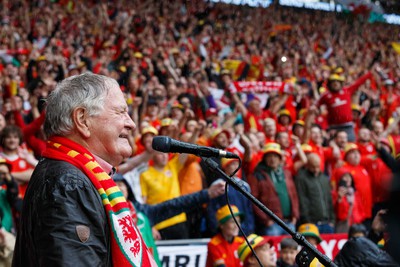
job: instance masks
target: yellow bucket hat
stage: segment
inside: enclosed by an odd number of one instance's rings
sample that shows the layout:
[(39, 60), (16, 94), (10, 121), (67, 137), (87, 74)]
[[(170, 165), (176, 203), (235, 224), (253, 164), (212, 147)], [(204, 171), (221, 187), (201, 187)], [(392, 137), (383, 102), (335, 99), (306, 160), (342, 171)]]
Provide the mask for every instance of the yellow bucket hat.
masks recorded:
[[(219, 224), (223, 224), (229, 220), (231, 217), (232, 219), (232, 215), (230, 212), (228, 205), (226, 205), (217, 210), (216, 214), (216, 218), (219, 223)], [(240, 212), (238, 208), (234, 205), (231, 205), (232, 213), (233, 211), (233, 216), (238, 216), (242, 219), (244, 218), (244, 214)]]
[(265, 155), (269, 153), (274, 153), (278, 155), (282, 158), (282, 153), (280, 145), (277, 143), (271, 142), (266, 144), (263, 149), (263, 154)]
[(320, 234), (318, 228), (315, 224), (310, 223), (306, 223), (299, 226), (298, 232), (302, 234), (303, 236), (308, 237), (313, 237), (317, 238), (319, 244), (322, 240), (322, 237), (321, 239)]
[[(248, 240), (253, 249), (255, 249), (267, 243), (269, 243), (271, 247), (274, 243), (270, 240), (262, 236), (259, 236), (255, 234), (252, 234), (248, 236)], [(245, 264), (249, 257), (251, 256), (252, 252), (246, 241), (244, 241), (238, 248), (238, 254), (241, 261)]]

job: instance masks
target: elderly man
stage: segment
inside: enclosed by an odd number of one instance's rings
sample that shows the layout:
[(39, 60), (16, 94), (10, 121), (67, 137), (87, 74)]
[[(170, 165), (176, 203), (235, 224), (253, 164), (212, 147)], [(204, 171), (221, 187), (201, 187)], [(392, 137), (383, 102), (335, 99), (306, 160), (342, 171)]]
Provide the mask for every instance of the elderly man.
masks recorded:
[[(299, 216), (299, 205), (297, 193), (293, 179), (289, 171), (282, 168), (282, 152), (279, 144), (275, 143), (270, 143), (265, 146), (263, 159), (257, 166), (254, 171), (254, 174), (250, 176), (249, 181), (252, 194), (280, 218), (285, 221), (290, 228), (295, 229), (295, 225)], [(255, 208), (254, 213), (255, 211), (256, 220), (259, 224), (258, 229), (261, 235), (282, 235), (287, 233), (267, 215), (263, 213), (260, 209)]]
[(320, 159), (318, 155), (313, 153), (307, 155), (307, 165), (299, 170), (295, 180), (296, 182), (296, 186), (299, 198), (301, 219), (303, 223), (312, 223), (317, 225), (320, 233), (334, 233), (334, 212), (329, 181), (329, 179), (325, 174), (321, 172), (320, 163)]
[(117, 165), (133, 153), (128, 140), (129, 132), (136, 127), (128, 113), (128, 107), (117, 82), (104, 76), (86, 73), (70, 77), (60, 83), (47, 99), (47, 110), (44, 128), (48, 141), (46, 149), (30, 180), (24, 201), (20, 228), (17, 237), (13, 266), (157, 266), (139, 232), (134, 225), (127, 202), (111, 177)]

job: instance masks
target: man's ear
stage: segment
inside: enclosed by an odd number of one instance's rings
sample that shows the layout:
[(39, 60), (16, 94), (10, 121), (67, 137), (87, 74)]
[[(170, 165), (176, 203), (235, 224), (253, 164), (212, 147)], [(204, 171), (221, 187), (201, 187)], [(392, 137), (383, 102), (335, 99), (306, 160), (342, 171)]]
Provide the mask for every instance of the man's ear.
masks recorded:
[(81, 107), (80, 107), (73, 110), (72, 119), (75, 126), (80, 135), (84, 136), (86, 138), (90, 137), (90, 123), (88, 113), (85, 108)]

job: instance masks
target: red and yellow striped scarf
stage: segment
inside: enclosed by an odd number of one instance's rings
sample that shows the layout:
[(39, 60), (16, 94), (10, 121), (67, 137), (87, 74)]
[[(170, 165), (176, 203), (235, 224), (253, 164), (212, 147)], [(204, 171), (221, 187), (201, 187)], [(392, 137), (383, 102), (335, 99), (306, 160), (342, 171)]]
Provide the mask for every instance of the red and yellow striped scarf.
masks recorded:
[(80, 145), (66, 138), (57, 136), (52, 138), (48, 141), (46, 149), (43, 155), (44, 157), (68, 162), (81, 170), (88, 177), (95, 187), (100, 195), (109, 221), (111, 233), (111, 249), (113, 266), (152, 266), (154, 261), (149, 255), (150, 254), (138, 230), (132, 220), (130, 213), (129, 207), (121, 191), (113, 180), (100, 166), (96, 161), (92, 154)]

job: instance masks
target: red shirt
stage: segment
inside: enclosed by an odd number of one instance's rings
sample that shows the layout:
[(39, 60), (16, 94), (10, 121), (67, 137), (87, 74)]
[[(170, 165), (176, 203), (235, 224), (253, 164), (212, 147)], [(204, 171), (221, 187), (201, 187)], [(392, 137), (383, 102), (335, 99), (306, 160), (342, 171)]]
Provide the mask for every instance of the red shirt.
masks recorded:
[(360, 155), (363, 157), (371, 155), (375, 155), (376, 153), (375, 146), (370, 142), (366, 144), (358, 143), (357, 144), (358, 148), (360, 152)]
[(283, 153), (283, 156), (284, 168), (291, 172), (292, 176), (294, 173), (294, 166), (293, 155), (291, 150), (290, 148), (288, 149), (284, 149), (282, 155)]
[(347, 200), (347, 197), (343, 197), (339, 203), (337, 191), (332, 192), (332, 199), (334, 204), (334, 208), (337, 222), (338, 221), (344, 221), (348, 219), (349, 221), (348, 220), (349, 225), (362, 223), (366, 218), (363, 210), (360, 196), (358, 192), (354, 192), (354, 198), (352, 210), (350, 210), (350, 204)]
[(258, 164), (263, 158), (264, 153), (261, 151), (256, 152), (258, 153), (252, 153), (251, 160), (249, 164), (247, 166), (246, 170), (246, 174), (250, 174), (253, 173)]
[(214, 267), (218, 266), (233, 267), (241, 267), (242, 264), (238, 256), (238, 251), (237, 253), (238, 248), (243, 241), (243, 238), (239, 237), (234, 237), (233, 242), (231, 243), (227, 242), (223, 237), (221, 233), (219, 233), (213, 237), (208, 244), (208, 251), (207, 256), (206, 267)]
[[(11, 172), (12, 176), (13, 174), (23, 172), (34, 168), (29, 164), (23, 159), (16, 155), (12, 156), (9, 156), (3, 153), (1, 153), (1, 155), (11, 167), (12, 171)], [(18, 183), (19, 191), (19, 197), (23, 199), (26, 191), (27, 190), (28, 182), (24, 182), (26, 183)]]
[(353, 122), (352, 121), (351, 96), (365, 81), (371, 77), (371, 73), (368, 73), (358, 79), (355, 83), (350, 86), (344, 87), (340, 91), (336, 92), (330, 91), (329, 90), (322, 95), (318, 102), (318, 106), (323, 105), (327, 105), (328, 114), (327, 118), (329, 126), (341, 125)]
[(373, 202), (376, 203), (381, 202), (385, 202), (388, 198), (390, 194), (391, 183), (393, 175), (392, 172), (382, 160), (382, 159), (376, 156), (369, 156), (367, 157), (362, 157), (361, 164), (366, 169), (369, 174), (371, 178), (372, 188)]
[(386, 125), (389, 118), (391, 118), (397, 107), (399, 106), (400, 102), (399, 97), (394, 93), (391, 94), (393, 95), (389, 95), (389, 93), (387, 93), (381, 95), (381, 100), (382, 106), (384, 110), (384, 124)]
[(371, 218), (372, 216), (373, 198), (372, 193), (371, 180), (370, 176), (364, 167), (360, 165), (354, 166), (348, 165), (350, 164), (345, 164), (343, 167), (336, 169), (332, 176), (334, 187), (336, 191), (336, 186), (341, 176), (346, 172), (350, 172), (353, 177), (355, 189), (359, 194), (361, 199), (362, 208), (365, 214), (365, 218)]

